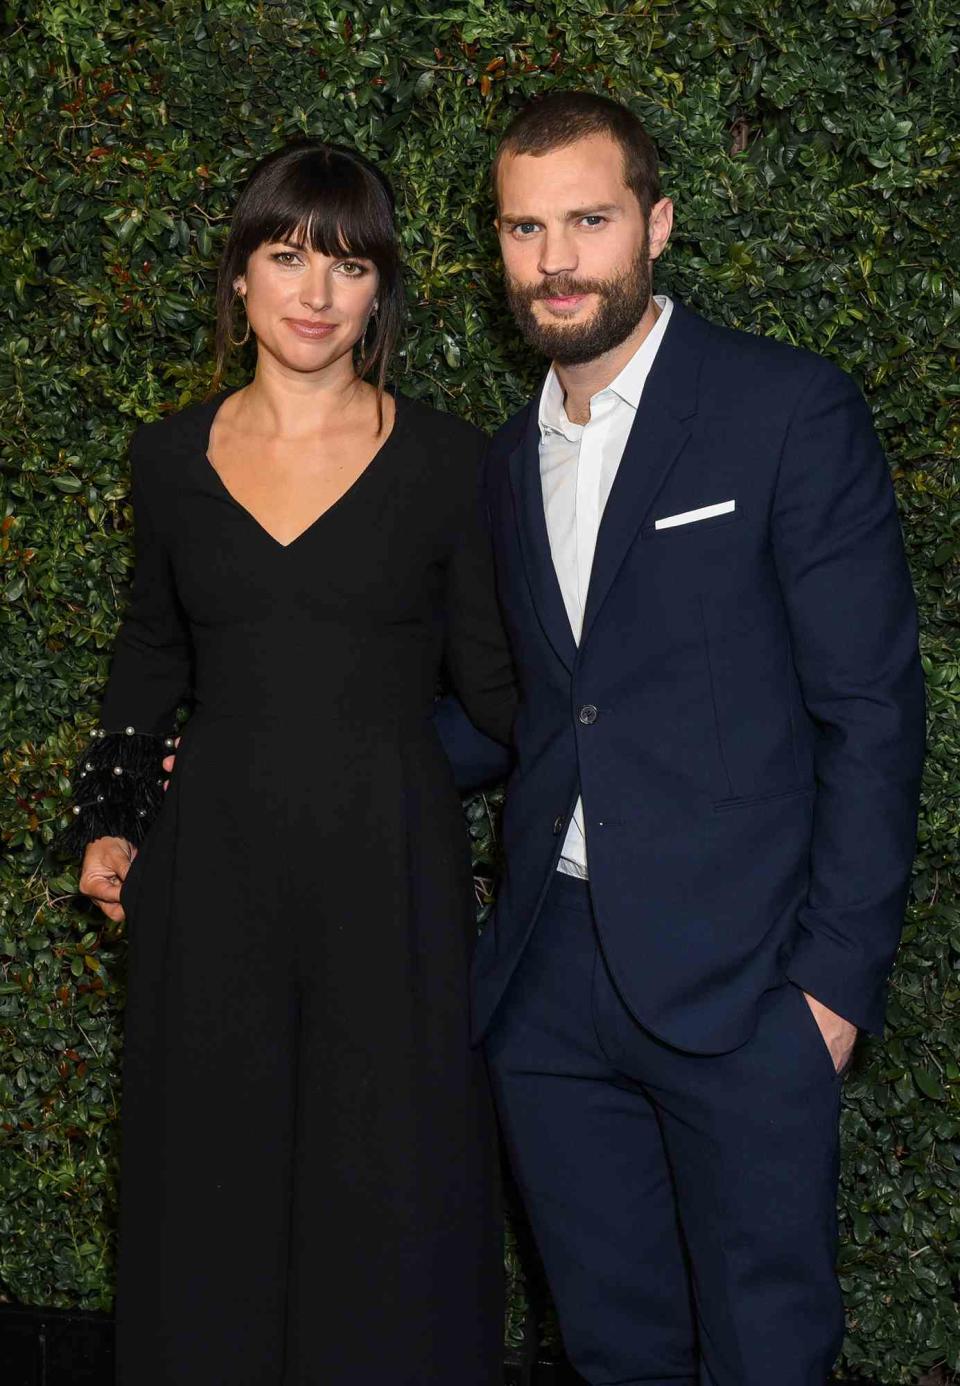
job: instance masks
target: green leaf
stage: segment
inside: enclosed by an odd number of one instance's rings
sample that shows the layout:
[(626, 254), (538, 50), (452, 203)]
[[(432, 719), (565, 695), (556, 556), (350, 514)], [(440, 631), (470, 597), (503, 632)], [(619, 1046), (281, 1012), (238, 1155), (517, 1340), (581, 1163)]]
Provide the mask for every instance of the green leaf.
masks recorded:
[(935, 1074), (926, 1069), (916, 1068), (912, 1070), (914, 1081), (921, 1092), (927, 1097), (933, 1100), (942, 1100), (945, 1095), (941, 1084)]

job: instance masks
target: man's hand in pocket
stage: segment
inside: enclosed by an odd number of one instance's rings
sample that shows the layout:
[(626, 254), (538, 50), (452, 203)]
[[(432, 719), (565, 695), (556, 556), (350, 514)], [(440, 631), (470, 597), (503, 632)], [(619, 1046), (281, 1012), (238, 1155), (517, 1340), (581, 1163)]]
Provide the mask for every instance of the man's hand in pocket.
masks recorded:
[(809, 994), (804, 992), (805, 998), (813, 1014), (838, 1073), (846, 1067), (850, 1060), (858, 1033), (857, 1027), (831, 1010)]

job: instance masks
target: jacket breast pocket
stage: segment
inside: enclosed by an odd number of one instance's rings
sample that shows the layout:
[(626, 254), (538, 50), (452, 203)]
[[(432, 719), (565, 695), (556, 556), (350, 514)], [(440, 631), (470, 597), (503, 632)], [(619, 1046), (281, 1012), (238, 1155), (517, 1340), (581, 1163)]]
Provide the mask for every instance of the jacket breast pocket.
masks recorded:
[(813, 784), (786, 790), (748, 796), (732, 797), (712, 802), (713, 812), (727, 812), (738, 809), (762, 806), (772, 808), (781, 802), (802, 798), (811, 798), (815, 790)]
[(737, 523), (742, 517), (742, 509), (738, 501), (722, 501), (679, 511), (660, 506), (657, 513), (642, 526), (641, 534), (644, 539), (665, 542), (702, 535), (714, 529)]

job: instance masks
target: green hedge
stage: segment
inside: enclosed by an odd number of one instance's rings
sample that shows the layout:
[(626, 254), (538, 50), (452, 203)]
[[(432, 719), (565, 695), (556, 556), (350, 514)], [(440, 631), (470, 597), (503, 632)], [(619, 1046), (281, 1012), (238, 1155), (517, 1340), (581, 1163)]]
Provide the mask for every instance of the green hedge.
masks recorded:
[[(491, 428), (526, 397), (542, 368), (517, 342), (503, 307), (484, 171), (499, 128), (526, 96), (562, 84), (602, 89), (630, 102), (658, 141), (679, 224), (659, 281), (712, 318), (815, 348), (853, 372), (868, 393), (894, 469), (922, 612), (932, 731), (915, 886), (884, 1044), (867, 1045), (846, 1088), (842, 1271), (849, 1309), (848, 1367), (885, 1382), (911, 1382), (936, 1362), (960, 1371), (960, 1144), (958, 834), (960, 670), (955, 636), (960, 545), (957, 462), (958, 234), (957, 204), (960, 12), (954, 0), (633, 0), (446, 0), (446, 4), (207, 2), (8, 3), (0, 72), (6, 139), (0, 154), (0, 408), (3, 422), (0, 617), (3, 860), (0, 864), (0, 1281), (7, 1295), (27, 1303), (107, 1306), (111, 1298), (118, 1038), (122, 1000), (123, 938), (74, 898), (75, 877), (44, 860), (67, 794), (66, 767), (91, 728), (130, 565), (125, 444), (132, 427), (203, 394), (210, 374), (213, 271), (238, 183), (252, 160), (299, 131), (356, 143), (390, 170), (399, 190), (412, 313), (398, 384)], [(479, 860), (490, 860), (496, 815), (480, 800), (467, 807)], [(512, 1258), (515, 1292), (508, 1332), (518, 1335), (523, 1276)]]

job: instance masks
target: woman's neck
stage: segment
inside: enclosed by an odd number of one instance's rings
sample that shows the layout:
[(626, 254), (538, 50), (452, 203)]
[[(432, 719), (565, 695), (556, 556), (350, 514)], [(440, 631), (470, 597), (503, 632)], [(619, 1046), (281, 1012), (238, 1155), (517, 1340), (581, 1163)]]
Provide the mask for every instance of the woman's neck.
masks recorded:
[(358, 378), (349, 354), (322, 371), (310, 373), (292, 372), (261, 352), (253, 380), (237, 394), (235, 420), (252, 433), (291, 441), (333, 428), (340, 431), (351, 414), (359, 420), (367, 415), (372, 415), (376, 429), (376, 392), (374, 387)]

